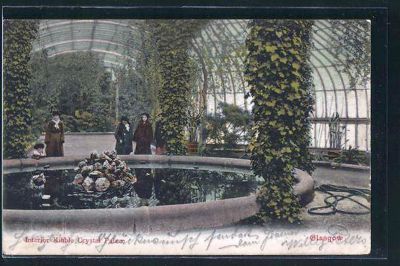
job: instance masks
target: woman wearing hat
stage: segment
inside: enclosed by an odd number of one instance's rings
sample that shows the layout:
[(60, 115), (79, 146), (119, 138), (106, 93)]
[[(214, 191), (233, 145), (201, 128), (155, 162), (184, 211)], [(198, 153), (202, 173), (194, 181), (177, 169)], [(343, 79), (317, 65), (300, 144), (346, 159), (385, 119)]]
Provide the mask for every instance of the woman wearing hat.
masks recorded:
[[(152, 127), (149, 120), (149, 114), (143, 113), (140, 120), (136, 130), (135, 131), (133, 140), (136, 142), (135, 154), (151, 154), (151, 143), (153, 139), (153, 132)], [(153, 183), (153, 179), (151, 169), (134, 169), (137, 177), (137, 181), (134, 185), (135, 191), (140, 198), (140, 205), (149, 205), (148, 199), (149, 200), (151, 196)]]
[(153, 139), (153, 130), (151, 125), (149, 121), (149, 114), (145, 113), (143, 113), (140, 120), (136, 130), (135, 131), (133, 139), (136, 143), (135, 155), (136, 154), (151, 154), (151, 146), (150, 146)]
[(126, 116), (122, 116), (118, 125), (115, 132), (116, 146), (116, 151), (118, 155), (129, 155), (133, 150), (132, 142), (133, 136), (133, 130), (130, 123), (128, 118)]
[(60, 119), (60, 115), (58, 111), (55, 111), (51, 114), (53, 115), (52, 119), (47, 125), (45, 131), (46, 156), (51, 157), (60, 157), (64, 155), (63, 147), (64, 139), (64, 128), (63, 123)]

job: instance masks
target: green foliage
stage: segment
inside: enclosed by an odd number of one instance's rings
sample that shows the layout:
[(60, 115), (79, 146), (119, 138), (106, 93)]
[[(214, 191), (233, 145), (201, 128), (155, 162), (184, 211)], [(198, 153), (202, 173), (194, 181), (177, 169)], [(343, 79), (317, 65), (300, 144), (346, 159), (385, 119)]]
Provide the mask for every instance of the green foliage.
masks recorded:
[(371, 68), (370, 69), (371, 61), (371, 21), (365, 20), (330, 20), (333, 29), (337, 29), (336, 34), (336, 38), (333, 38), (331, 45), (334, 51), (335, 51), (337, 64), (342, 72), (347, 74), (350, 79), (350, 88), (354, 89), (357, 85), (366, 86), (370, 80)]
[(312, 154), (312, 160), (319, 161), (329, 161), (329, 159), (328, 155), (321, 151), (314, 151)]
[[(161, 87), (161, 78), (160, 69), (156, 47), (151, 35), (149, 33), (151, 29), (144, 23), (138, 23), (133, 26), (138, 27), (139, 37), (140, 48), (137, 54), (133, 55), (136, 59), (136, 63), (131, 62), (122, 68), (116, 70), (117, 82), (119, 89), (119, 104), (118, 108), (120, 116), (124, 115), (128, 117), (135, 128), (139, 119), (139, 114), (145, 112), (150, 114), (152, 118), (156, 117), (159, 110), (158, 93)], [(130, 40), (138, 42), (138, 36), (130, 36)], [(155, 118), (151, 121), (154, 122)]]
[(206, 120), (207, 126), (207, 133), (209, 140), (217, 144), (221, 144), (225, 148), (232, 148), (236, 146), (239, 142), (248, 142), (249, 140), (251, 125), (251, 114), (247, 111), (235, 105), (221, 102), (217, 107), (222, 111), (214, 115), (208, 115)]
[(154, 117), (159, 113), (159, 105), (158, 94), (161, 89), (162, 83), (161, 71), (158, 59), (158, 55), (156, 46), (155, 42), (152, 38), (151, 34), (145, 34), (152, 31), (147, 28), (147, 23), (143, 23), (141, 27), (141, 40), (142, 38), (141, 52), (139, 55), (137, 67), (136, 68), (138, 72), (143, 78), (143, 82), (150, 100), (151, 106), (149, 113)]
[(188, 124), (187, 113), (189, 107), (190, 91), (191, 93), (190, 83), (191, 79), (190, 75), (189, 46), (193, 33), (200, 29), (201, 25), (205, 22), (193, 20), (155, 20), (147, 22), (157, 51), (161, 77), (161, 88), (158, 93), (160, 112), (160, 119), (162, 123), (161, 131), (165, 137), (167, 144), (167, 152), (170, 154), (181, 155), (186, 153), (185, 136), (185, 128)]
[(37, 136), (41, 133), (46, 122), (51, 116), (51, 111), (57, 109), (61, 111), (62, 119), (65, 120), (65, 131), (100, 131), (100, 132), (113, 130), (114, 104), (115, 95), (112, 87), (111, 74), (106, 71), (100, 60), (95, 54), (84, 52), (70, 54), (60, 55), (53, 58), (48, 58), (46, 50), (42, 52), (35, 54), (30, 63), (33, 70), (33, 78), (30, 83), (34, 108), (33, 119), (34, 117), (33, 129)]
[(32, 102), (30, 96), (30, 88), (28, 85), (31, 78), (31, 70), (29, 66), (30, 54), (32, 47), (32, 43), (36, 36), (38, 28), (37, 22), (30, 20), (4, 20), (3, 28), (4, 32), (4, 48), (3, 52), (4, 80), (4, 111), (3, 115), (4, 127), (4, 156), (7, 158), (20, 158), (25, 156), (25, 152), (28, 146), (32, 141), (33, 137), (31, 129), (32, 119)]
[(140, 114), (144, 112), (150, 113), (153, 108), (153, 104), (151, 100), (151, 95), (146, 87), (142, 78), (133, 67), (128, 65), (127, 69), (123, 69), (117, 70), (117, 82), (119, 90), (119, 99), (118, 104), (119, 116), (126, 115), (133, 124), (135, 128), (138, 122)]
[(368, 165), (368, 159), (366, 156), (365, 152), (358, 150), (358, 148), (354, 148), (350, 145), (347, 149), (341, 151), (339, 156), (333, 160), (335, 161), (333, 162), (340, 163), (350, 164), (363, 165)]
[(311, 70), (309, 63), (312, 21), (302, 20), (253, 20), (250, 24), (250, 32), (246, 41), (247, 51), (245, 77), (248, 83), (254, 105), (252, 111), (254, 119), (252, 138), (250, 148), (252, 153), (251, 157), (252, 167), (255, 174), (261, 176), (266, 180), (257, 200), (262, 204), (261, 217), (295, 222), (299, 220), (300, 206), (297, 198), (293, 193), (294, 178), (293, 173), (294, 168), (300, 168), (310, 173), (313, 169), (311, 157), (307, 149), (311, 139), (309, 135), (311, 125), (308, 118), (313, 109)]

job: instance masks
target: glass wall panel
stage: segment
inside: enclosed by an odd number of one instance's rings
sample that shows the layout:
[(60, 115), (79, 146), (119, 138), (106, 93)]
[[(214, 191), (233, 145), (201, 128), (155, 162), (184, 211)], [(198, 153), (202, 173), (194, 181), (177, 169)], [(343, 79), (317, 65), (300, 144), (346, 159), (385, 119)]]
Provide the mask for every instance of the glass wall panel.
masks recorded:
[(361, 117), (366, 118), (367, 116), (368, 109), (367, 106), (368, 103), (367, 102), (365, 91), (366, 90), (359, 90), (357, 91), (358, 103), (358, 113), (359, 117)]
[(214, 113), (216, 109), (215, 108), (214, 99), (213, 95), (209, 94), (208, 93), (207, 100), (207, 112), (210, 114), (214, 114)]
[(242, 107), (240, 108), (245, 109), (244, 100), (244, 95), (241, 93), (237, 93), (236, 98), (236, 102), (237, 106)]
[(317, 102), (317, 109), (316, 107), (315, 117), (325, 117), (326, 115), (325, 110), (326, 106), (325, 102), (325, 93), (322, 91), (316, 91), (316, 97), (315, 101)]
[(371, 103), (370, 98), (371, 100), (370, 92), (372, 91), (368, 90), (365, 90), (365, 92), (366, 96), (365, 94), (367, 105), (367, 118), (370, 118), (371, 117), (370, 113), (371, 115), (371, 106), (370, 101)]
[(317, 136), (316, 141), (316, 147), (322, 148), (326, 148), (329, 147), (328, 140), (328, 134), (329, 130), (328, 129), (328, 125), (325, 123), (317, 123), (316, 126), (316, 132)]
[(230, 104), (234, 104), (234, 93), (229, 93), (231, 92), (227, 93), (226, 94), (226, 103)]
[(347, 106), (346, 104), (345, 91), (341, 90), (336, 92), (337, 96), (337, 105), (338, 107), (337, 112), (338, 112), (340, 117), (347, 117), (346, 112)]
[(356, 107), (357, 109), (355, 94), (354, 90), (346, 90), (348, 103), (348, 113), (349, 117), (354, 118), (356, 117)]
[[(339, 69), (337, 65), (335, 64), (336, 65), (332, 66), (326, 68), (329, 72), (333, 80), (334, 85), (336, 90), (343, 90), (344, 88), (344, 82), (342, 76), (342, 75), (339, 71)], [(335, 60), (333, 59), (332, 59), (333, 61)]]
[(356, 147), (356, 129), (355, 124), (346, 124), (346, 125), (347, 134), (346, 143), (345, 147), (347, 148), (351, 145), (353, 148)]
[(365, 124), (359, 124), (358, 127), (358, 148), (362, 150), (366, 150), (367, 136), (367, 125)]
[(333, 91), (326, 91), (326, 95), (327, 109), (327, 116), (330, 117), (336, 112), (336, 108), (335, 106), (336, 104), (335, 95)]
[(366, 133), (367, 137), (366, 150), (369, 151), (370, 151), (371, 147), (371, 136), (370, 131), (371, 133), (371, 127), (369, 123), (367, 126)]
[(313, 72), (313, 77), (314, 89), (318, 91), (319, 90), (324, 90), (324, 85), (320, 75), (319, 74), (315, 69), (314, 67)]

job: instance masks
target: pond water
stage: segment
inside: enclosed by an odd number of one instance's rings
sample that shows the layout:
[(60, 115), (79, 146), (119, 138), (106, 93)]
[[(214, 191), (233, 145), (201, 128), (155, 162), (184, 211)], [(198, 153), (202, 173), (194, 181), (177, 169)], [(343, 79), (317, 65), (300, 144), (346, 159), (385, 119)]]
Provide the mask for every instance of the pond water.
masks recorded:
[[(81, 186), (72, 183), (76, 174), (75, 170), (38, 170), (30, 172), (7, 174), (3, 176), (3, 208), (8, 209), (82, 209), (105, 208), (134, 208), (144, 205), (153, 206), (201, 202), (245, 196), (255, 192), (261, 183), (260, 179), (248, 172), (222, 168), (215, 170), (193, 169), (193, 166), (183, 167), (187, 169), (167, 168), (153, 165), (148, 169), (149, 165), (143, 166), (138, 165), (130, 170), (137, 176), (137, 182), (133, 184), (126, 182), (122, 187), (116, 188), (111, 187), (103, 192), (88, 192)], [(39, 173), (45, 173), (46, 181), (43, 186), (34, 186), (31, 181), (32, 176)]]

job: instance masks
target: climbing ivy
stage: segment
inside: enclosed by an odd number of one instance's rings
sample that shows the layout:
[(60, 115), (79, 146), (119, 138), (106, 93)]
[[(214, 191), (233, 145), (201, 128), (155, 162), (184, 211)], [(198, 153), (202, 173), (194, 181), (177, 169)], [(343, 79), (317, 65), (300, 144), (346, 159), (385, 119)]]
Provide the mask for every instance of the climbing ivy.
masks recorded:
[(307, 149), (310, 143), (310, 123), (308, 119), (313, 107), (313, 99), (311, 95), (312, 82), (309, 61), (311, 30), (313, 22), (305, 20), (254, 20), (249, 23), (250, 32), (246, 40), (246, 46), (248, 50), (245, 65), (245, 77), (250, 89), (253, 105), (252, 113), (254, 118), (254, 122), (252, 139), (250, 144), (252, 168), (256, 174), (263, 177), (265, 181), (258, 196), (258, 200), (261, 205), (259, 216), (265, 220), (272, 219), (285, 220), (291, 222), (298, 221), (301, 207), (297, 198), (293, 193), (294, 178), (293, 171), (295, 167), (302, 169), (310, 173), (313, 169), (310, 155)]
[(187, 117), (187, 111), (189, 107), (190, 89), (190, 73), (189, 48), (191, 39), (194, 33), (199, 30), (203, 22), (194, 20), (154, 20), (147, 22), (157, 49), (159, 61), (158, 61), (161, 77), (161, 88), (158, 93), (159, 106), (160, 110), (160, 120), (162, 124), (162, 133), (165, 137), (167, 144), (167, 152), (170, 154), (181, 155), (186, 153), (185, 128), (188, 124)]
[(4, 35), (3, 65), (4, 67), (4, 111), (3, 115), (4, 127), (4, 156), (7, 158), (20, 158), (25, 156), (25, 152), (32, 140), (31, 124), (32, 122), (32, 104), (30, 96), (30, 90), (28, 84), (31, 77), (31, 70), (28, 63), (30, 59), (30, 53), (32, 49), (32, 43), (36, 36), (38, 29), (38, 22), (31, 20), (5, 20), (3, 25)]

